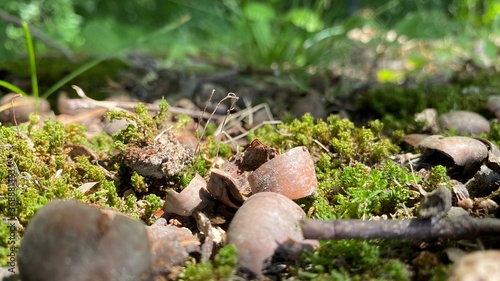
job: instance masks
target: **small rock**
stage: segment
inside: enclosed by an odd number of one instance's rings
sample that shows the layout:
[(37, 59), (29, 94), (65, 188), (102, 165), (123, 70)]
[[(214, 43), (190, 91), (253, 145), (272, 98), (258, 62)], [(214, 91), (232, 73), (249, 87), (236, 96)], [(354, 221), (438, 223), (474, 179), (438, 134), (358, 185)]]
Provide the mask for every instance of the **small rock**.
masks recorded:
[(497, 119), (500, 119), (500, 95), (494, 95), (488, 97), (486, 108), (491, 112), (494, 113)]
[(190, 164), (193, 158), (192, 152), (186, 148), (170, 135), (166, 134), (155, 142), (144, 147), (133, 146), (129, 146), (123, 154), (124, 162), (126, 165), (139, 174), (143, 176), (159, 179), (166, 177), (171, 177), (181, 172), (186, 165)]
[(127, 128), (130, 125), (136, 126), (135, 122), (129, 120), (123, 119), (110, 120), (109, 118), (105, 117), (102, 123), (103, 127), (103, 131), (110, 136), (114, 135), (120, 131)]

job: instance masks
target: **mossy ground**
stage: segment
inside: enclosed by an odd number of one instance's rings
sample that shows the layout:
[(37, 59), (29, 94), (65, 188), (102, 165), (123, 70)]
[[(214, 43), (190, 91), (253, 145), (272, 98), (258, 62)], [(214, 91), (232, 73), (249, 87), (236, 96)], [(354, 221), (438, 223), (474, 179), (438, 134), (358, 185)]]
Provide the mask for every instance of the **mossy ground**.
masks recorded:
[[(430, 190), (447, 180), (444, 169), (436, 167), (426, 182), (391, 158), (402, 151), (396, 144), (405, 131), (418, 130), (417, 125), (409, 121), (415, 111), (432, 106), (427, 96), (446, 90), (446, 99), (438, 99), (438, 110), (459, 109), (479, 109), (491, 92), (488, 87), (498, 85), (488, 76), (478, 86), (481, 92), (474, 98), (460, 90), (477, 84), (466, 84), (467, 78), (456, 78), (459, 82), (455, 88), (409, 89), (381, 87), (372, 91), (361, 104), (366, 108), (368, 99), (370, 111), (375, 116), (388, 121), (389, 128), (377, 120), (368, 122), (365, 126), (356, 126), (353, 122), (333, 115), (324, 120), (314, 120), (309, 114), (281, 125), (264, 127), (250, 135), (249, 139), (258, 138), (265, 144), (284, 151), (296, 146), (307, 146), (314, 158), (319, 186), (317, 195), (297, 201), (311, 218), (326, 219), (388, 217), (398, 219), (414, 217), (420, 197), (410, 185), (423, 184)], [(162, 206), (157, 194), (148, 194), (148, 181), (136, 173), (123, 173), (123, 167), (118, 160), (104, 168), (100, 163), (83, 156), (70, 158), (66, 149), (67, 145), (82, 145), (92, 149), (105, 160), (126, 148), (129, 143), (148, 143), (161, 131), (169, 106), (163, 103), (162, 112), (155, 118), (149, 117), (142, 106), (136, 107), (136, 114), (112, 113), (110, 118), (128, 118), (140, 126), (131, 127), (112, 137), (101, 135), (87, 141), (84, 127), (77, 125), (66, 125), (52, 121), (39, 122), (34, 115), (31, 122), (14, 127), (0, 126), (0, 161), (5, 164), (0, 167), (0, 215), (9, 219), (8, 202), (9, 175), (14, 175), (17, 180), (15, 197), (16, 203), (15, 217), (20, 224), (16, 241), (18, 247), (23, 230), (36, 212), (51, 200), (75, 198), (84, 202), (109, 207), (151, 223), (155, 218), (155, 212)], [(430, 248), (427, 256), (422, 257), (422, 250), (416, 245), (407, 241), (389, 241), (379, 240), (357, 241), (324, 241), (318, 250), (306, 253), (281, 277), (296, 280), (380, 280), (441, 279), (447, 270), (447, 265), (438, 248)], [(229, 278), (234, 272), (234, 249), (225, 246), (212, 262), (204, 263), (189, 262), (182, 276), (183, 280), (195, 280), (200, 277), (216, 280)], [(200, 153), (183, 173), (169, 180), (171, 187), (182, 189), (195, 173), (206, 174), (210, 165)], [(228, 158), (231, 153), (226, 146), (220, 146), (215, 139), (209, 137), (201, 150), (208, 156), (222, 155)], [(9, 235), (8, 225), (3, 222), (0, 226), (0, 265), (5, 265)], [(97, 182), (95, 192), (85, 195), (77, 188), (87, 182)], [(137, 195), (123, 197), (123, 183), (134, 189)], [(499, 141), (498, 125), (493, 124), (491, 139)], [(390, 138), (383, 134), (388, 131), (392, 132)]]

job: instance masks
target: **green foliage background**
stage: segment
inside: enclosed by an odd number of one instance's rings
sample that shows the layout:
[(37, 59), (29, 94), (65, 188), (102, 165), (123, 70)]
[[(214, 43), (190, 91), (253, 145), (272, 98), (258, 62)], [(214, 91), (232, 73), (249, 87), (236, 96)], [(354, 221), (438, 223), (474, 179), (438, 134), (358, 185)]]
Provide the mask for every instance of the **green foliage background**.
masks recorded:
[[(118, 49), (131, 44), (137, 38), (150, 33), (184, 16), (190, 16), (190, 21), (174, 32), (157, 38), (136, 48), (160, 55), (168, 62), (183, 61), (189, 55), (202, 56), (206, 58), (229, 58), (231, 62), (246, 66), (269, 67), (273, 64), (285, 68), (327, 64), (333, 59), (350, 59), (349, 53), (357, 44), (377, 46), (384, 39), (374, 38), (368, 42), (354, 42), (349, 37), (349, 32), (358, 28), (372, 28), (381, 34), (392, 31), (408, 39), (431, 39), (454, 38), (454, 42), (470, 52), (470, 39), (481, 38), (485, 40), (487, 54), (493, 54), (497, 49), (495, 40), (500, 31), (500, 3), (493, 0), (457, 0), (435, 1), (428, 0), (406, 1), (359, 0), (333, 1), (326, 0), (310, 1), (252, 1), (222, 0), (218, 1), (200, 0), (178, 1), (133, 0), (124, 2), (97, 0), (5, 0), (0, 2), (0, 9), (32, 25), (62, 46), (70, 49), (80, 56), (112, 54)], [(0, 61), (24, 56), (22, 28), (4, 19), (0, 23)], [(53, 55), (59, 52), (36, 39), (38, 54)], [(412, 58), (412, 63), (418, 65), (423, 63), (418, 55)], [(448, 59), (443, 49), (443, 60)]]

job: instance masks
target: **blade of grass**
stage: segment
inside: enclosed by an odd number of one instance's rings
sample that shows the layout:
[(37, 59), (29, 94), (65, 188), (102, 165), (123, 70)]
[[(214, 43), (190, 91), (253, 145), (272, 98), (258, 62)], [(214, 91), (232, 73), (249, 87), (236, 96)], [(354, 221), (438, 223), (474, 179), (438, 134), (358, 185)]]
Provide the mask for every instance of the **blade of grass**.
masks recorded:
[(38, 101), (38, 87), (37, 76), (35, 58), (33, 44), (30, 31), (28, 26), (26, 22), (23, 22), (22, 24), (24, 32), (28, 54), (30, 67), (30, 71), (32, 86), (32, 94), (35, 99), (35, 102), (37, 105)]
[(115, 56), (135, 46), (139, 45), (157, 37), (163, 34), (171, 31), (178, 28), (185, 23), (190, 20), (190, 16), (183, 16), (180, 20), (167, 25), (145, 36), (137, 38), (137, 39), (130, 43), (125, 45), (117, 50), (113, 55), (104, 55), (99, 57), (84, 64), (66, 76), (61, 79), (44, 92), (41, 97), (45, 100), (47, 98), (61, 87), (76, 77), (102, 62)]
[(16, 86), (8, 82), (1, 80), (0, 81), (0, 86), (6, 88), (14, 93), (18, 93), (24, 95), (22, 96), (27, 96), (27, 94), (22, 90)]

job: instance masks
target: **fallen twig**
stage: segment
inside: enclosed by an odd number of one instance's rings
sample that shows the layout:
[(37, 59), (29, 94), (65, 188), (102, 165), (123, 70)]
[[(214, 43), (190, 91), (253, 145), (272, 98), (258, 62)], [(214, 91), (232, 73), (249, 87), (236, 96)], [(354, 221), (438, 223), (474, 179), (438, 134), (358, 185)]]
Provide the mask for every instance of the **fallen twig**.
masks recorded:
[(480, 219), (467, 216), (461, 216), (452, 218), (442, 219), (431, 224), (431, 220), (414, 219), (408, 220), (382, 220), (376, 221), (354, 220), (335, 220), (331, 221), (309, 220), (301, 220), (300, 225), (305, 239), (316, 239), (320, 240), (341, 239), (398, 239), (421, 240), (440, 238), (465, 239), (472, 238), (476, 238), (480, 236), (500, 235), (500, 220), (488, 218)]

